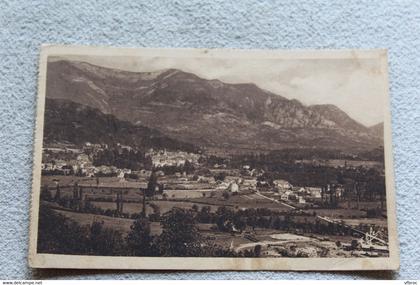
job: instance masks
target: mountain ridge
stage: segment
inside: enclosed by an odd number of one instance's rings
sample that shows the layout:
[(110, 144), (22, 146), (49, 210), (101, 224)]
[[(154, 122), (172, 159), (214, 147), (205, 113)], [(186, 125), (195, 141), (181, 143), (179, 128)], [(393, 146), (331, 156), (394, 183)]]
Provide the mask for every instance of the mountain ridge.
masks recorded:
[(306, 106), (294, 99), (290, 100), (263, 89), (252, 83), (229, 84), (216, 79), (210, 80), (204, 79), (194, 74), (175, 69), (169, 69), (155, 73), (125, 71), (97, 66), (87, 63), (64, 61), (56, 61), (48, 63), (47, 76), (47, 98), (66, 99), (95, 108), (106, 114), (112, 114), (122, 120), (156, 129), (170, 137), (202, 146), (213, 146), (236, 147), (272, 149), (288, 147), (292, 145), (304, 147), (319, 146), (353, 148), (370, 148), (381, 144), (381, 138), (367, 128), (350, 117), (338, 107), (329, 105), (318, 105)]
[(82, 145), (87, 142), (96, 143), (105, 143), (109, 145), (116, 145), (119, 143), (144, 150), (155, 147), (164, 148), (171, 150), (175, 150), (180, 149), (194, 152), (196, 149), (193, 145), (175, 140), (166, 136), (158, 131), (144, 126), (135, 126), (129, 122), (119, 120), (112, 115), (103, 113), (99, 110), (91, 107), (73, 102), (69, 100), (46, 98), (44, 137), (44, 144), (49, 144), (59, 142), (71, 143), (77, 145)]
[(384, 123), (382, 122), (379, 123), (369, 127), (369, 130), (372, 135), (379, 137), (383, 137), (384, 135)]

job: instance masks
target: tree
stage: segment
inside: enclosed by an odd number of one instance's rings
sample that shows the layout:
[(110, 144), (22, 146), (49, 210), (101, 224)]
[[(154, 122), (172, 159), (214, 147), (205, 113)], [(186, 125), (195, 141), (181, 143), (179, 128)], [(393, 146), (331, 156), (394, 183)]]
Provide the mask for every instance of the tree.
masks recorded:
[(258, 177), (257, 176), (257, 181), (260, 182), (260, 186), (262, 184), (261, 182), (265, 181), (268, 185), (269, 186), (273, 187), (274, 185), (274, 174), (271, 172), (266, 172), (264, 173)]
[(123, 255), (124, 240), (119, 232), (108, 228), (104, 228), (103, 224), (99, 222), (95, 222), (90, 226), (81, 226), (77, 223), (54, 211), (46, 206), (41, 206), (40, 209), (38, 233), (38, 252), (43, 253), (95, 255)]
[(161, 223), (163, 231), (159, 238), (159, 243), (160, 255), (165, 256), (200, 256), (200, 243), (201, 237), (195, 224), (194, 215), (189, 211), (182, 209), (174, 208), (163, 217)]
[(93, 222), (90, 229), (90, 243), (92, 251), (93, 252), (100, 251), (98, 250), (99, 246), (99, 241), (101, 232), (103, 228), (103, 224), (99, 222)]
[(95, 222), (91, 225), (88, 246), (89, 244), (89, 253), (95, 255), (111, 256), (114, 255), (122, 255), (123, 251), (123, 241), (121, 233), (112, 229), (104, 227), (103, 221), (101, 222)]
[(216, 174), (214, 177), (215, 180), (218, 181), (224, 181), (226, 177), (226, 174), (223, 172), (219, 172), (221, 173)]
[(154, 196), (156, 189), (157, 187), (158, 189), (157, 177), (155, 171), (153, 170), (149, 178), (148, 184), (146, 189), (141, 189), (143, 192), (143, 208), (142, 213), (143, 217), (146, 217), (146, 197), (150, 197)]
[(254, 250), (254, 255), (255, 257), (259, 257), (261, 255), (262, 247), (260, 244), (256, 244), (258, 245), (255, 245)]
[(201, 223), (211, 223), (211, 208), (208, 206), (203, 206), (199, 212), (197, 214), (197, 220)]
[(150, 203), (149, 206), (153, 209), (153, 213), (148, 216), (150, 221), (160, 221), (160, 207), (157, 205), (153, 203)]
[(228, 191), (224, 191), (222, 195), (225, 200), (228, 200), (230, 197), (230, 193)]
[(351, 249), (354, 250), (358, 248), (360, 244), (359, 243), (357, 240), (352, 240), (351, 243)]
[(246, 223), (244, 219), (242, 218), (240, 214), (236, 213), (235, 212), (232, 222), (236, 229), (240, 231), (241, 232), (246, 229)]
[(232, 222), (234, 215), (234, 211), (224, 206), (220, 207), (219, 207), (216, 212), (217, 217), (216, 222), (217, 226), (220, 231), (231, 231), (232, 229)]
[(57, 183), (56, 187), (56, 191), (55, 195), (54, 200), (58, 202), (60, 200), (61, 196), (60, 194), (61, 194), (60, 190), (60, 186), (58, 182)]
[(154, 247), (152, 243), (153, 243), (153, 239), (151, 235), (150, 227), (150, 223), (147, 219), (143, 218), (139, 218), (132, 224), (130, 228), (131, 230), (128, 235), (126, 239), (129, 252), (130, 255), (139, 256), (155, 256), (156, 252)]
[(157, 184), (157, 177), (155, 171), (152, 171), (151, 175), (150, 175), (147, 187), (146, 194), (147, 197), (151, 197), (155, 194), (155, 190), (158, 185)]
[(50, 201), (52, 200), (52, 196), (51, 193), (48, 188), (48, 185), (45, 185), (45, 186), (41, 188), (40, 199), (46, 201)]
[(192, 173), (194, 170), (194, 165), (188, 160), (186, 160), (183, 167), (183, 171), (184, 171), (188, 174)]
[(337, 175), (336, 179), (338, 184), (344, 185), (345, 183), (343, 172), (344, 171), (339, 171), (341, 172), (337, 173)]
[(75, 222), (66, 218), (66, 217), (41, 204), (39, 214), (37, 249), (39, 253), (71, 254), (86, 254), (88, 250), (86, 249), (87, 241), (87, 230), (81, 227)]

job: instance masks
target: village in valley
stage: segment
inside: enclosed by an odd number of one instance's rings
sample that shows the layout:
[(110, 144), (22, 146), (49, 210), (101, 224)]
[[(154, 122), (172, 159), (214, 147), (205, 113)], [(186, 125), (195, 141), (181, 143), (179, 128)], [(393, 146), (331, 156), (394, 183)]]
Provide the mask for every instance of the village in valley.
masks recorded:
[[(342, 159), (311, 158), (305, 160), (265, 154), (251, 157), (244, 155), (231, 155), (217, 156), (204, 149), (193, 152), (163, 149), (142, 149), (118, 143), (114, 145), (86, 142), (80, 145), (59, 143), (45, 145), (43, 151), (41, 190), (41, 207), (46, 207), (65, 221), (70, 221), (77, 231), (87, 231), (90, 237), (96, 231), (95, 245), (90, 249), (78, 249), (75, 253), (102, 255), (148, 255), (278, 257), (378, 257), (389, 255), (386, 213), (385, 185), (377, 182), (384, 180), (383, 162), (358, 160), (349, 156)], [(162, 251), (163, 246), (156, 243), (163, 243), (172, 222), (182, 219), (183, 231), (190, 231), (192, 242), (183, 249)], [(41, 238), (39, 242), (39, 250), (51, 251), (51, 244)], [(139, 235), (144, 243), (138, 245)], [(177, 245), (176, 239), (168, 242)], [(272, 157), (273, 161), (268, 161), (268, 156)], [(150, 251), (143, 249), (147, 245)], [(130, 249), (123, 248), (122, 243)]]

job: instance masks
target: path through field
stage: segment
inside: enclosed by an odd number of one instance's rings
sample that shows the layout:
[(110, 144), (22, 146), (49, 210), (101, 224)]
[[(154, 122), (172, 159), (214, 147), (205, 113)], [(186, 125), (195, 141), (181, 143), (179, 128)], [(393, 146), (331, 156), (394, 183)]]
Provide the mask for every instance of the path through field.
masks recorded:
[(257, 195), (261, 197), (272, 201), (276, 203), (281, 204), (288, 207), (292, 209), (296, 209), (295, 207), (285, 203), (277, 200), (273, 198), (268, 197), (262, 194), (258, 191), (257, 190), (256, 195)]

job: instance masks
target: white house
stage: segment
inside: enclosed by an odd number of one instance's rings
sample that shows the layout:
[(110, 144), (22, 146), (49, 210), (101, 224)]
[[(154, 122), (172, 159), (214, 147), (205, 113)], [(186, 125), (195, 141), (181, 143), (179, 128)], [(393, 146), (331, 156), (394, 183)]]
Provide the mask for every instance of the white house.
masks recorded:
[(321, 191), (322, 191), (320, 187), (306, 187), (310, 194), (313, 198), (321, 198), (322, 194), (321, 196)]
[(293, 192), (289, 190), (283, 192), (281, 192), (280, 197), (280, 199), (286, 201), (290, 200), (291, 195), (293, 195)]
[(292, 187), (292, 186), (288, 181), (281, 179), (277, 179), (279, 180), (274, 180), (273, 182), (275, 186), (278, 191), (291, 189)]
[(90, 160), (89, 161), (89, 156), (87, 154), (81, 153), (83, 154), (79, 154), (77, 157), (77, 160), (81, 162), (89, 162)]
[(119, 173), (118, 171), (117, 177), (121, 180), (119, 181), (124, 181), (125, 180), (124, 176), (125, 178), (124, 172), (120, 171)]
[(280, 197), (281, 200), (288, 201), (289, 199), (289, 195), (285, 193), (282, 193)]
[(237, 183), (235, 182), (231, 182), (228, 188), (228, 190), (232, 193), (238, 193), (239, 191), (239, 187)]
[(229, 184), (225, 182), (218, 182), (218, 184), (216, 188), (216, 190), (229, 190)]
[(302, 187), (296, 192), (301, 193), (303, 193), (301, 194), (306, 193), (306, 189), (303, 187)]

